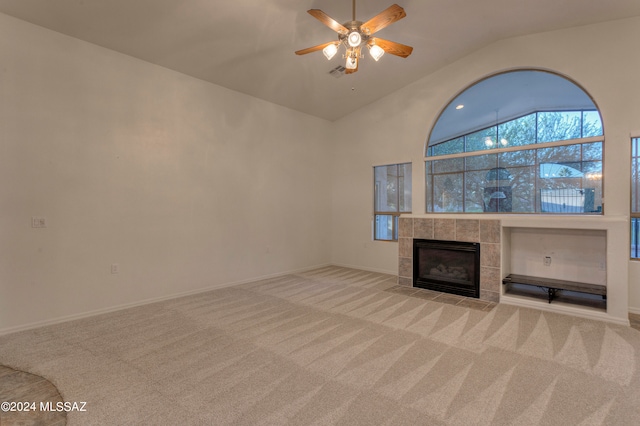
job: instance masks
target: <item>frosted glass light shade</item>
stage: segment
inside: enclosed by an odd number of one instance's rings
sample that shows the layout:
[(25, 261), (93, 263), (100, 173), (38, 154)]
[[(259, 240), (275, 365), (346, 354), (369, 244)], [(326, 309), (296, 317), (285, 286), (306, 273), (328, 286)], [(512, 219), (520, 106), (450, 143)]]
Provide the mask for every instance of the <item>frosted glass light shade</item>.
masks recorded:
[(323, 53), (328, 60), (332, 59), (334, 57), (338, 50), (338, 48), (336, 44), (330, 44), (323, 49)]
[(356, 69), (357, 67), (357, 56), (348, 56), (346, 59), (346, 69)]
[(348, 44), (352, 47), (356, 47), (360, 45), (362, 40), (361, 37), (360, 33), (356, 31), (352, 31), (348, 36)]
[(385, 51), (380, 47), (376, 45), (372, 45), (369, 50), (370, 54), (375, 61), (377, 61), (384, 55)]

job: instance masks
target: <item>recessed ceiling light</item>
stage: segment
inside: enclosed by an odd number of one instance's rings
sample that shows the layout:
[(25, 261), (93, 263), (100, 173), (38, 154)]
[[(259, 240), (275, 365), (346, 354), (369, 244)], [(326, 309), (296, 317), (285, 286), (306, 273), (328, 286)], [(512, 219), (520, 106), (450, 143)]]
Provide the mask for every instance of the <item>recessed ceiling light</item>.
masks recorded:
[(464, 108), (464, 106), (465, 105), (461, 104), (456, 106), (456, 110), (460, 110)]

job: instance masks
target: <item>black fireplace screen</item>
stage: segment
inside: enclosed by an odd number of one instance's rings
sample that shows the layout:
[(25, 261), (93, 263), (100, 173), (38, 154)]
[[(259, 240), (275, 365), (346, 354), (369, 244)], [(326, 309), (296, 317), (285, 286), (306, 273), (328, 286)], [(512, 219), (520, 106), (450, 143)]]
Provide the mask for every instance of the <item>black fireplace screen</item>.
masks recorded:
[(480, 254), (480, 243), (414, 239), (414, 286), (427, 289), (470, 297), (479, 298), (479, 290), (480, 276), (479, 272)]

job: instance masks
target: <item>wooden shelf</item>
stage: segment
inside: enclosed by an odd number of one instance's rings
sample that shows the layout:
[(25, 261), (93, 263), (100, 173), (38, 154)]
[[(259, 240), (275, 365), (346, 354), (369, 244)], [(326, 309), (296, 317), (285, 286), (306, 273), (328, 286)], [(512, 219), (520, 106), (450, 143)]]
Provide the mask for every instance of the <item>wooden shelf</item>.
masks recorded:
[(563, 280), (554, 279), (515, 274), (510, 274), (502, 280), (504, 285), (513, 284), (520, 284), (540, 287), (546, 289), (548, 294), (549, 304), (554, 299), (557, 291), (564, 290), (601, 296), (606, 299), (607, 290), (606, 286), (602, 285)]

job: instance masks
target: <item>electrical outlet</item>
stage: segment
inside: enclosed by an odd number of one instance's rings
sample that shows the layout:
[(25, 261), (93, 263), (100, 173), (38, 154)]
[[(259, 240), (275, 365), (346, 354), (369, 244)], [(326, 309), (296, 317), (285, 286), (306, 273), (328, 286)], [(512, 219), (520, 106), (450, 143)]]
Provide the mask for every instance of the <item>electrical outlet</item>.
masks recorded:
[(120, 271), (119, 264), (115, 263), (113, 264), (111, 264), (111, 274), (118, 274)]
[(543, 258), (543, 262), (544, 266), (550, 266), (551, 264), (551, 260), (552, 260), (550, 256), (546, 256)]
[(47, 226), (46, 219), (43, 217), (39, 217), (33, 216), (31, 219), (31, 224), (32, 228), (46, 228)]

